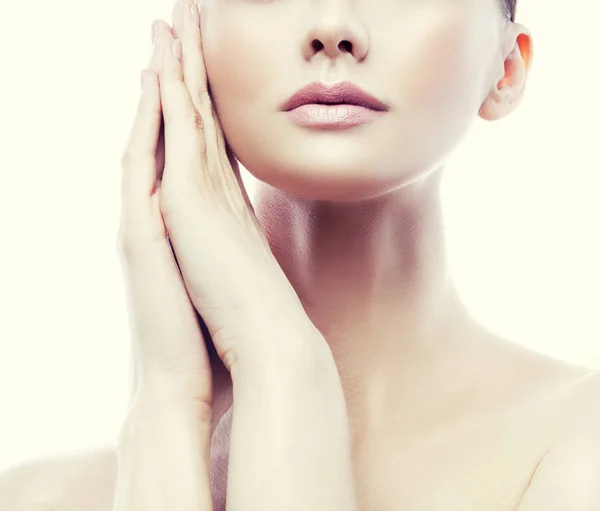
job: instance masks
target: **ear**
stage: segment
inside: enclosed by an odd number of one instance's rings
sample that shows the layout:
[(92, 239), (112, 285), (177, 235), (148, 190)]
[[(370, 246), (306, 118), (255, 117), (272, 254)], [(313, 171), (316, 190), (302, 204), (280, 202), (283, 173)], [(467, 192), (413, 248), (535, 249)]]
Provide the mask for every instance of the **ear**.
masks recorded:
[(524, 94), (528, 73), (531, 66), (533, 55), (533, 44), (531, 34), (525, 26), (517, 23), (511, 23), (504, 36), (505, 43), (502, 47), (501, 59), (498, 66), (499, 70), (493, 81), (491, 88), (478, 113), (481, 118), (491, 121), (499, 119), (511, 113), (519, 104)]

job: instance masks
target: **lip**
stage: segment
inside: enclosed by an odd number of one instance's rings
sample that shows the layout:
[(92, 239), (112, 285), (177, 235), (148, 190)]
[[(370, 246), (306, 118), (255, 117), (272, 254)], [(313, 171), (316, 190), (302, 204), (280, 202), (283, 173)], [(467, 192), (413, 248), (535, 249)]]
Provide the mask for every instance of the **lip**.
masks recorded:
[(314, 82), (302, 88), (295, 93), (282, 105), (281, 110), (286, 111), (290, 111), (295, 109), (304, 105), (353, 105), (381, 112), (386, 111), (390, 108), (382, 101), (350, 82), (340, 82), (332, 85), (328, 85), (318, 82)]
[(320, 104), (306, 104), (284, 113), (293, 121), (299, 125), (307, 128), (333, 130), (344, 129), (371, 123), (385, 112), (350, 104), (338, 104), (334, 105)]

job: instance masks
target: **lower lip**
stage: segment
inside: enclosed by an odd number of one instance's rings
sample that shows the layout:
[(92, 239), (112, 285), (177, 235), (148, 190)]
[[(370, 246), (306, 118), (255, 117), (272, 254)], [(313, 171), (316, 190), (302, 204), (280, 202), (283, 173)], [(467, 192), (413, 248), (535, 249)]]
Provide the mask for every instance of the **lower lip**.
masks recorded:
[(288, 116), (298, 124), (306, 127), (330, 129), (339, 129), (348, 128), (369, 123), (375, 120), (386, 112), (379, 111), (364, 107), (350, 104), (329, 105), (321, 104), (305, 104), (287, 112)]

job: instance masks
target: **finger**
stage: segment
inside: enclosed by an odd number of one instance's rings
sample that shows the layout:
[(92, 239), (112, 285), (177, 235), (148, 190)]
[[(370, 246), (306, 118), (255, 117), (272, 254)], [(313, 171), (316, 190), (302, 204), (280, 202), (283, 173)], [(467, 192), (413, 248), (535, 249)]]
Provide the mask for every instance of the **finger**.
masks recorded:
[(195, 0), (178, 0), (175, 4), (173, 10), (173, 36), (181, 41), (182, 47), (182, 67), (184, 80), (193, 103), (205, 121), (205, 136), (210, 146), (216, 147), (216, 132), (215, 127), (209, 115), (214, 111), (208, 88), (208, 80), (205, 65), (200, 27), (200, 15)]
[(167, 239), (160, 243), (138, 240), (137, 248), (124, 265), (131, 333), (138, 362), (138, 387), (148, 391), (164, 390), (198, 407), (207, 423), (205, 433), (210, 436), (213, 399), (211, 369), (204, 339), (198, 324), (195, 311), (172, 255)]
[(236, 183), (242, 195), (244, 202), (249, 210), (251, 211), (254, 219), (256, 219), (254, 208), (249, 197), (244, 183), (242, 179), (237, 159), (226, 140), (221, 124), (216, 113), (214, 113), (213, 116), (216, 128), (217, 136), (217, 144), (220, 164), (222, 168), (231, 170), (231, 174), (235, 177)]
[(157, 74), (148, 68), (141, 73), (144, 83), (137, 110), (127, 144), (121, 160), (122, 172), (122, 205), (128, 209), (123, 211), (128, 218), (145, 203), (154, 192), (155, 182), (155, 147), (161, 120), (160, 99)]
[(122, 209), (119, 233), (119, 250), (123, 265), (132, 323), (131, 328), (141, 375), (135, 375), (143, 381), (156, 380), (155, 375), (164, 376), (176, 369), (181, 374), (171, 374), (173, 380), (177, 379), (188, 392), (193, 392), (197, 400), (210, 408), (211, 394), (210, 366), (204, 342), (197, 320), (196, 311), (191, 303), (173, 254), (161, 215), (155, 185), (155, 150), (161, 114), (158, 77), (152, 70), (146, 69), (143, 74), (148, 78), (142, 91), (138, 109), (122, 161)]
[[(162, 19), (158, 19), (153, 22), (151, 30), (151, 35), (153, 46), (153, 50), (148, 67), (158, 74), (160, 67), (160, 53), (157, 49), (156, 41), (159, 34), (163, 31), (172, 32), (171, 26)], [(161, 107), (161, 121), (160, 130), (157, 143), (156, 156), (156, 174), (157, 186), (160, 187), (164, 170), (165, 157), (164, 134), (164, 123), (162, 117), (162, 105)]]
[(174, 4), (173, 15), (173, 35), (181, 41), (182, 47), (182, 65), (184, 81), (194, 105), (202, 117), (204, 124), (204, 138), (205, 136), (208, 169), (219, 168), (216, 164), (219, 158), (217, 142), (217, 133), (214, 110), (208, 86), (208, 82), (203, 53), (202, 41), (199, 22), (200, 21), (198, 8), (194, 0), (179, 0)]
[[(162, 178), (162, 167), (164, 167), (164, 141), (161, 145), (161, 137), (164, 132), (164, 128), (162, 124), (162, 111), (158, 86), (159, 59), (160, 55), (156, 50), (156, 43), (154, 45), (148, 68), (142, 72), (142, 78), (147, 78), (147, 89), (142, 91), (137, 115), (131, 133), (137, 140), (130, 139), (127, 148), (143, 152), (142, 156), (130, 155), (135, 161), (140, 162), (145, 158), (145, 164), (138, 165), (129, 172), (123, 172), (124, 179), (122, 189), (128, 199), (123, 201), (123, 205), (132, 204), (136, 193), (142, 193), (142, 200), (154, 193), (157, 179)], [(151, 27), (153, 36), (163, 30), (171, 31), (168, 24), (161, 20), (156, 20)], [(160, 167), (160, 175), (157, 175), (158, 167)], [(129, 152), (124, 156), (129, 159)]]
[(162, 31), (170, 31), (172, 34), (172, 29), (170, 25), (165, 21), (161, 19), (157, 19), (152, 22), (151, 28), (151, 41), (154, 46), (158, 34)]
[(174, 48), (181, 56), (181, 43), (168, 32), (162, 32), (158, 37), (159, 50), (161, 54), (159, 78), (161, 99), (165, 129), (165, 173), (170, 174), (163, 177), (163, 181), (167, 180), (174, 185), (169, 187), (180, 196), (189, 192), (195, 193), (199, 189), (203, 189), (207, 177), (206, 167), (207, 163), (206, 154), (206, 143), (204, 137), (204, 120), (193, 103), (183, 78), (182, 61), (175, 57)]
[(157, 47), (157, 43), (158, 37), (162, 32), (166, 32), (173, 35), (173, 30), (170, 25), (161, 19), (158, 19), (153, 22), (151, 29), (151, 33), (153, 48), (152, 54), (150, 60), (148, 67), (153, 70), (158, 74), (160, 69), (160, 61), (161, 55)]
[[(204, 128), (208, 169), (223, 169), (223, 178), (229, 186), (235, 185), (239, 187), (246, 206), (254, 213), (254, 209), (250, 201), (244, 184), (241, 178), (237, 160), (228, 152), (225, 139), (219, 119), (214, 107), (208, 85), (208, 79), (204, 60), (201, 33), (199, 24), (200, 16), (196, 2), (192, 0), (179, 0), (175, 5), (173, 11), (173, 35), (182, 41), (182, 62), (184, 81), (194, 104), (204, 120)], [(229, 179), (228, 171), (235, 177), (235, 182)]]
[[(212, 375), (214, 419), (213, 427), (215, 427), (223, 413), (227, 410), (231, 403), (231, 399), (226, 391), (231, 388), (231, 382), (229, 373), (218, 355), (212, 341), (206, 342)], [(152, 25), (151, 34), (154, 50), (150, 61), (149, 68), (155, 70), (158, 74), (160, 67), (160, 52), (156, 50), (156, 39), (161, 32), (166, 31), (174, 35), (174, 29), (162, 19), (156, 19)], [(164, 124), (162, 121), (162, 109), (161, 112), (161, 127), (158, 144), (156, 161), (157, 169), (157, 178), (160, 182), (164, 169)], [(207, 327), (203, 319), (196, 310), (195, 314), (200, 327), (201, 331), (205, 340), (211, 340)]]

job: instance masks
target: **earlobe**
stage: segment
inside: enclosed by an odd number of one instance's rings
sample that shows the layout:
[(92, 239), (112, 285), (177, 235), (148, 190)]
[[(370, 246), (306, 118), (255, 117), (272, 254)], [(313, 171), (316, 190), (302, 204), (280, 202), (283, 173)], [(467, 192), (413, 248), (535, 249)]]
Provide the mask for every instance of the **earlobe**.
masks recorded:
[[(511, 28), (512, 34), (510, 38), (513, 42), (510, 48), (510, 52), (504, 58), (499, 75), (495, 78), (494, 83), (488, 95), (481, 106), (478, 114), (481, 118), (491, 121), (497, 120), (511, 113), (520, 103), (524, 94), (528, 74), (532, 60), (532, 39), (527, 27), (514, 23)], [(516, 31), (517, 36), (513, 37)]]

